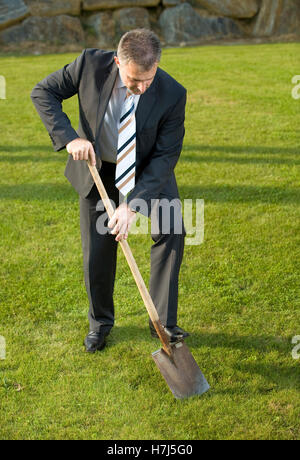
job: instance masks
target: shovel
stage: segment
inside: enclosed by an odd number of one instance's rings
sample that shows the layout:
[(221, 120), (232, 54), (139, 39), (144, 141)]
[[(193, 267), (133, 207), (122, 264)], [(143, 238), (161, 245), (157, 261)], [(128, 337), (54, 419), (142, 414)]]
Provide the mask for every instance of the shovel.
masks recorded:
[[(152, 300), (137, 265), (127, 241), (121, 239), (120, 244), (132, 273), (151, 320), (162, 344), (162, 348), (151, 354), (154, 360), (175, 398), (180, 399), (192, 396), (197, 394), (201, 395), (209, 389), (209, 385), (189, 350), (183, 340), (180, 340), (175, 343), (170, 343)], [(114, 212), (114, 210), (98, 172), (96, 166), (92, 166), (88, 160), (88, 166), (108, 215), (110, 219)]]

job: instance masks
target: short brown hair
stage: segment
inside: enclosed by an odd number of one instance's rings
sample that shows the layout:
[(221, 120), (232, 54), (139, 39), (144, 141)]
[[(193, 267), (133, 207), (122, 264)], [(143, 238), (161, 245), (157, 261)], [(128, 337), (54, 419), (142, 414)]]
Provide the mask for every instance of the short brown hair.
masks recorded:
[(160, 61), (161, 53), (161, 46), (160, 41), (156, 34), (152, 31), (147, 29), (135, 29), (126, 33), (122, 36), (118, 46), (117, 54), (120, 60), (126, 63), (132, 61), (143, 68), (146, 71), (150, 70), (154, 65)]

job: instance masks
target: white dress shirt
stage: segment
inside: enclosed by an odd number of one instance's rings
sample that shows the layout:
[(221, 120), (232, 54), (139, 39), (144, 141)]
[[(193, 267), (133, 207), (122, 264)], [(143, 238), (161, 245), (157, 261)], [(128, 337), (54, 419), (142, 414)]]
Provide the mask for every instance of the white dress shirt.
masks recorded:
[[(112, 163), (116, 163), (118, 139), (118, 128), (123, 104), (126, 97), (126, 87), (122, 80), (119, 71), (115, 83), (105, 114), (101, 131), (100, 143), (101, 149), (101, 160)], [(139, 94), (134, 96), (135, 111), (136, 111), (140, 96)]]

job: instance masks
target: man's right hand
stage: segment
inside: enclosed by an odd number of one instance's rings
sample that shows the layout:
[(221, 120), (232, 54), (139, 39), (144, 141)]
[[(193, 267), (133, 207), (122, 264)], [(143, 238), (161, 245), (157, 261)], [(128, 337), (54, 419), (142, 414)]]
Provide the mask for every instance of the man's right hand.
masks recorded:
[(89, 159), (92, 166), (96, 166), (96, 157), (95, 152), (93, 146), (91, 142), (85, 139), (79, 138), (77, 138), (72, 141), (66, 145), (67, 152), (72, 155), (75, 161), (80, 160), (87, 160)]

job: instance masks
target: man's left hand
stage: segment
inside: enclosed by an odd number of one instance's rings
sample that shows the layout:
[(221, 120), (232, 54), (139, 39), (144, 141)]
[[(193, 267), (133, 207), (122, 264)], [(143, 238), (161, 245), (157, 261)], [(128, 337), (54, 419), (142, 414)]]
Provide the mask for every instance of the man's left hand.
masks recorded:
[(122, 203), (115, 211), (111, 219), (109, 220), (108, 225), (109, 228), (112, 228), (111, 234), (116, 235), (115, 241), (120, 241), (128, 238), (129, 229), (135, 218), (136, 214), (134, 211), (132, 211), (126, 203)]

